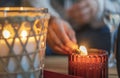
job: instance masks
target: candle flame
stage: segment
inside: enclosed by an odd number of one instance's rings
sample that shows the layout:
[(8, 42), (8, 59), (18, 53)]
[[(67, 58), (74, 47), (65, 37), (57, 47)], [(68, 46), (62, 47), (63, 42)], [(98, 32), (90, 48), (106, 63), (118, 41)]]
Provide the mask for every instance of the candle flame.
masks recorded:
[(88, 55), (88, 54), (87, 50), (85, 46), (80, 46), (79, 49), (81, 51), (80, 54), (84, 56), (87, 55)]
[(5, 10), (9, 10), (11, 8), (7, 7), (6, 6)]
[(4, 38), (9, 38), (10, 36), (10, 32), (8, 30), (4, 30), (2, 34), (3, 34)]
[(20, 7), (20, 10), (23, 10), (23, 7)]
[(26, 38), (27, 34), (28, 35), (26, 30), (23, 30), (21, 33), (22, 38)]

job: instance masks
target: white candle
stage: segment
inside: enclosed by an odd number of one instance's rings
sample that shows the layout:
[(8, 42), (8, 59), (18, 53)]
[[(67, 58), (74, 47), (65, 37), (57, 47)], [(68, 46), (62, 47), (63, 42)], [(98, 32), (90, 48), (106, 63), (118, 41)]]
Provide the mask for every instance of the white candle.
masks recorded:
[[(23, 56), (21, 60), (22, 61), (17, 61), (20, 60), (13, 57), (9, 58), (8, 62), (7, 60), (8, 66), (9, 67), (5, 67), (8, 69), (8, 72), (15, 72), (17, 68), (17, 66), (16, 62), (20, 62), (21, 65), (24, 70), (25, 71), (29, 71), (30, 65), (29, 61), (30, 63), (30, 61), (27, 56)], [(5, 41), (6, 40), (0, 39), (0, 57), (3, 56), (9, 56), (10, 52), (10, 49), (7, 45)], [(25, 47), (27, 51), (27, 53), (30, 53), (35, 52), (37, 46), (35, 45), (37, 45), (35, 41), (35, 38), (33, 37), (29, 37), (28, 40), (27, 45)], [(20, 42), (19, 38), (16, 38), (14, 42), (13, 49), (14, 53), (12, 54), (19, 55), (23, 54), (24, 50), (23, 51), (23, 47)], [(3, 35), (7, 40), (7, 42), (11, 45), (13, 41), (13, 39), (8, 38), (10, 37), (10, 33), (9, 32), (5, 30), (6, 31), (2, 31), (4, 32)], [(25, 43), (27, 39), (26, 36), (28, 35), (26, 31), (22, 31), (24, 32), (21, 32), (21, 37), (22, 35), (21, 40), (23, 44)], [(32, 61), (33, 59), (33, 55), (31, 55), (29, 56)], [(2, 73), (3, 70), (0, 66), (0, 70)], [(35, 60), (40, 61), (39, 57), (38, 59)], [(0, 65), (2, 65), (1, 62)]]
[(8, 47), (3, 39), (0, 39), (0, 56), (7, 56), (9, 52), (9, 48)]

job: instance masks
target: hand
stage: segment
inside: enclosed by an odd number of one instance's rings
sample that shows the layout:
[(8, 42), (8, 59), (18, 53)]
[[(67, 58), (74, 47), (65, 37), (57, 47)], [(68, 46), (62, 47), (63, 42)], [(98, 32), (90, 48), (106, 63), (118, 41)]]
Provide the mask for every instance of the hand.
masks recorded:
[(91, 20), (93, 20), (96, 16), (98, 9), (98, 7), (97, 0), (84, 0), (80, 1), (80, 2), (73, 5), (68, 11), (68, 16), (73, 20), (75, 21), (73, 22), (80, 24), (81, 25), (86, 24), (91, 22)]
[(47, 41), (49, 45), (52, 49), (53, 51), (58, 52), (64, 54), (68, 54), (70, 52), (74, 45), (76, 46), (76, 40), (75, 33), (68, 23), (59, 18), (52, 18), (50, 21), (48, 29), (48, 34)]

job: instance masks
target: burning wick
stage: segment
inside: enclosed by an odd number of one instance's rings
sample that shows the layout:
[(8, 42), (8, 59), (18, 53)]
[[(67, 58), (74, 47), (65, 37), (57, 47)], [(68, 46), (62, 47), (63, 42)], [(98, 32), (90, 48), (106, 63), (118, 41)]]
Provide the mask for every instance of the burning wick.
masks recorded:
[(88, 55), (88, 54), (87, 50), (85, 46), (80, 46), (78, 50), (77, 48), (75, 51), (76, 53), (81, 55), (84, 56)]

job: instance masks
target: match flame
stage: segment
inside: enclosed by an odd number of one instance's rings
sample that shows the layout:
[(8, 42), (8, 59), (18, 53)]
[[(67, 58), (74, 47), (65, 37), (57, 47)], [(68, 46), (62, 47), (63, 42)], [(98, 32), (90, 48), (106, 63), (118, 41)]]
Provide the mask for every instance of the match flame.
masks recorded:
[(84, 56), (88, 55), (88, 54), (87, 50), (85, 46), (81, 46), (79, 47), (80, 53), (80, 54)]
[(10, 36), (10, 32), (8, 30), (4, 30), (3, 33), (2, 33), (4, 38), (9, 38)]

